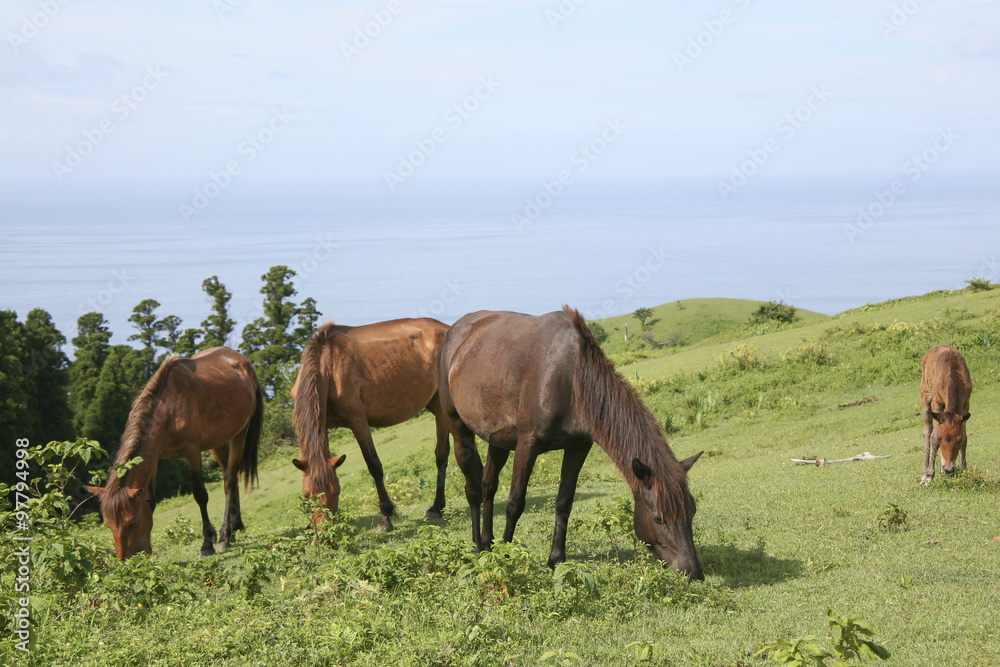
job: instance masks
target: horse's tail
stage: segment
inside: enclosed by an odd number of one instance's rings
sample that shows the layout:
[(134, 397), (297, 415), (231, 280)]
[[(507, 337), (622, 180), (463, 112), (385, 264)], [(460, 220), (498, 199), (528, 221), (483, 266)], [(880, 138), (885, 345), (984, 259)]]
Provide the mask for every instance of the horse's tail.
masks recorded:
[(245, 490), (257, 484), (258, 480), (258, 462), (259, 444), (261, 435), (264, 409), (264, 396), (259, 382), (256, 386), (255, 399), (255, 408), (248, 424), (242, 456), (236, 474), (242, 474)]
[(300, 450), (308, 465), (308, 473), (318, 488), (327, 488), (332, 486), (333, 469), (329, 463), (329, 451), (326, 433), (326, 412), (329, 384), (324, 378), (322, 370), (322, 358), (324, 349), (335, 334), (332, 322), (321, 327), (313, 336), (307, 344), (303, 354), (297, 381), (298, 386), (294, 404), (294, 420), (300, 446)]

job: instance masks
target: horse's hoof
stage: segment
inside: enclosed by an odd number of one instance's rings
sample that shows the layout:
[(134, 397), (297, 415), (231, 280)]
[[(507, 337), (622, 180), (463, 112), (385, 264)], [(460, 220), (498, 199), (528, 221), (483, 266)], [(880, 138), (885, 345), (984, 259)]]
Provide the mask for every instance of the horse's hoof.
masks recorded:
[(207, 548), (203, 548), (200, 553), (202, 557), (212, 556), (217, 555), (213, 547), (209, 547)]
[(443, 516), (442, 512), (436, 510), (430, 509), (425, 513), (424, 520), (442, 520)]
[(394, 529), (393, 525), (389, 522), (379, 522), (375, 528), (375, 533), (379, 534), (387, 532), (392, 532)]
[(224, 542), (219, 542), (218, 545), (219, 550), (223, 551), (228, 549), (230, 545), (231, 544), (228, 541)]
[(920, 484), (922, 485), (920, 486), (926, 486), (930, 485), (933, 480), (933, 477), (927, 476), (925, 475), (921, 480)]

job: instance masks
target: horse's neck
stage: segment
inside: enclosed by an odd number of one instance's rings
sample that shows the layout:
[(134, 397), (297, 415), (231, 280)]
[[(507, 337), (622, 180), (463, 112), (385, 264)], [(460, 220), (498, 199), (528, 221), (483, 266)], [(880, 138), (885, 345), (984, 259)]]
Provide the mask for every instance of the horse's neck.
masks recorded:
[(139, 435), (134, 449), (128, 456), (119, 456), (118, 463), (124, 463), (137, 457), (142, 457), (143, 461), (128, 473), (131, 482), (141, 482), (141, 486), (145, 487), (154, 476), (160, 455), (165, 443), (165, 418), (155, 407), (153, 413), (147, 418), (146, 423)]

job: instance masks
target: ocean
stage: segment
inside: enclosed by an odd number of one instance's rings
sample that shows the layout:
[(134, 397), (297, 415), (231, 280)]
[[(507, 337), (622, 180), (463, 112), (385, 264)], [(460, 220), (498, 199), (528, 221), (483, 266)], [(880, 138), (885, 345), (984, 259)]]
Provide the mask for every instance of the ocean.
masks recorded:
[(92, 213), (34, 216), (18, 210), (0, 220), (0, 308), (15, 310), (21, 320), (34, 307), (46, 309), (69, 340), (75, 334), (77, 317), (89, 311), (103, 312), (118, 344), (134, 332), (127, 318), (136, 304), (149, 297), (160, 302), (159, 316), (178, 315), (185, 327), (196, 327), (209, 313), (210, 303), (200, 284), (215, 274), (233, 294), (230, 310), (240, 329), (261, 313), (261, 276), (273, 265), (284, 264), (296, 270), (294, 302), (312, 296), (324, 318), (350, 325), (426, 314), (450, 323), (465, 313), (485, 308), (541, 314), (570, 304), (592, 319), (630, 312), (639, 307), (699, 297), (725, 297), (783, 301), (798, 307), (831, 314), (872, 302), (939, 289), (956, 289), (975, 276), (1000, 281), (1000, 201), (999, 197), (908, 199), (880, 212), (875, 200), (813, 197), (755, 199), (723, 206), (716, 202), (663, 198), (593, 200), (541, 209), (529, 219), (527, 202), (439, 202), (416, 206), (337, 206), (321, 213), (267, 210), (256, 214), (207, 216), (188, 226), (126, 215), (97, 216)]

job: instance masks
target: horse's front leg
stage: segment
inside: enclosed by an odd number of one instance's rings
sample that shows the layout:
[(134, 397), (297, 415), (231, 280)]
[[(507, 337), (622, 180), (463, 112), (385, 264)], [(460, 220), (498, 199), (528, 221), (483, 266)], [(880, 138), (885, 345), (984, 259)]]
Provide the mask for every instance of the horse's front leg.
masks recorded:
[(438, 394), (436, 394), (426, 408), (435, 416), (436, 432), (436, 443), (435, 454), (437, 470), (436, 490), (434, 502), (425, 514), (425, 519), (441, 519), (443, 510), (445, 506), (445, 483), (449, 451), (449, 424), (442, 411)]
[(190, 447), (186, 457), (190, 468), (193, 492), (194, 497), (199, 506), (203, 524), (203, 534), (204, 540), (201, 550), (201, 555), (206, 556), (215, 554), (214, 543), (217, 538), (217, 533), (210, 521), (207, 508), (208, 502), (208, 493), (203, 480), (200, 447)]
[(379, 501), (380, 513), (380, 519), (376, 527), (376, 532), (392, 531), (393, 527), (391, 519), (396, 513), (396, 507), (389, 497), (384, 482), (384, 474), (383, 467), (376, 452), (370, 429), (367, 422), (360, 422), (350, 427), (358, 443), (369, 471), (375, 483)]
[(931, 406), (928, 402), (924, 407), (924, 426), (923, 433), (925, 445), (925, 459), (921, 481), (921, 485), (928, 485), (933, 481), (935, 474), (936, 458), (938, 447), (938, 442), (934, 436), (933, 418), (931, 416)]
[(568, 522), (574, 500), (579, 474), (592, 446), (592, 441), (578, 447), (573, 447), (565, 449), (561, 472), (561, 477), (556, 504), (556, 518), (552, 548), (547, 563), (548, 567), (553, 568), (558, 564), (566, 560), (565, 546)]

